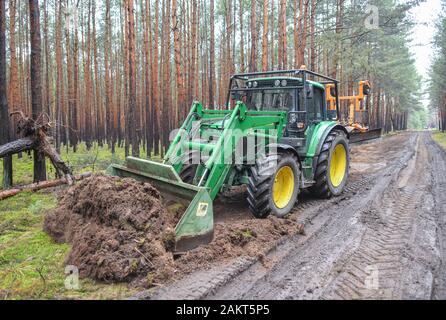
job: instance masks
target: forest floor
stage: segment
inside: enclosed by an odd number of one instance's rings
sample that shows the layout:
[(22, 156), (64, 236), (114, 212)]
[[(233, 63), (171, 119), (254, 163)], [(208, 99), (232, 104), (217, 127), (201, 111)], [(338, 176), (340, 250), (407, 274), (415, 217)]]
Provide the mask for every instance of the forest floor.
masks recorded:
[[(302, 194), (291, 217), (291, 221), (302, 223), (305, 234), (285, 234), (264, 246), (265, 254), (257, 256), (250, 255), (241, 247), (232, 255), (205, 263), (196, 263), (197, 259), (209, 259), (209, 254), (218, 252), (211, 247), (183, 258), (183, 264), (192, 263), (188, 272), (165, 285), (142, 291), (137, 287), (126, 284), (107, 284), (87, 279), (80, 280), (80, 290), (67, 290), (64, 285), (66, 278), (64, 261), (72, 246), (65, 244), (56, 244), (42, 229), (43, 219), (47, 212), (56, 206), (55, 189), (34, 193), (25, 193), (0, 202), (0, 298), (11, 299), (32, 298), (115, 299), (131, 297), (141, 299), (254, 299), (385, 298), (446, 298), (446, 280), (445, 275), (446, 219), (440, 214), (446, 212), (445, 174), (437, 174), (446, 171), (446, 154), (432, 139), (430, 133), (413, 132), (389, 136), (377, 141), (353, 147), (350, 182), (342, 197), (324, 201)], [(217, 200), (215, 207), (217, 237), (231, 226), (250, 225), (254, 222), (243, 199), (245, 195), (243, 191)], [(124, 158), (122, 149), (113, 157), (104, 149), (93, 149), (88, 152), (82, 146), (76, 154), (62, 154), (75, 168), (76, 172), (104, 170), (111, 162), (122, 162)], [(15, 163), (15, 178), (20, 183), (29, 183), (31, 178), (31, 161), (26, 155)], [(433, 138), (440, 144), (446, 142), (446, 134), (432, 133)], [(241, 238), (252, 239), (252, 233)]]

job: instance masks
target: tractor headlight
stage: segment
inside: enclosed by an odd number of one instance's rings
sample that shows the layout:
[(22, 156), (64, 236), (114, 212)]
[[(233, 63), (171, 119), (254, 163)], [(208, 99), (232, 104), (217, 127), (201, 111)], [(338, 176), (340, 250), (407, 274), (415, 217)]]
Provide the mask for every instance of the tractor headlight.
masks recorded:
[(253, 87), (256, 88), (258, 87), (258, 82), (256, 81), (253, 82)]
[(252, 88), (252, 82), (248, 82), (247, 84), (248, 88)]
[(280, 80), (276, 80), (274, 84), (276, 87), (279, 87), (281, 83), (281, 81)]
[(288, 86), (287, 85), (287, 80), (282, 80), (281, 85), (284, 87)]

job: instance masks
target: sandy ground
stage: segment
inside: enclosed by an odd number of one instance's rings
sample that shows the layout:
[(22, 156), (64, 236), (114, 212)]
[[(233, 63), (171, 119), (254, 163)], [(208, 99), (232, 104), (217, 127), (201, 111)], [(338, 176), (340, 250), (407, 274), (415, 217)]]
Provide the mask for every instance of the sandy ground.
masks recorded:
[[(406, 133), (389, 137), (370, 143), (353, 147), (350, 181), (343, 196), (326, 201), (314, 199), (307, 195), (301, 195), (292, 217), (305, 226), (305, 234), (287, 237), (274, 244), (264, 243), (272, 248), (264, 258), (256, 259), (241, 256), (228, 261), (222, 261), (204, 270), (198, 270), (183, 279), (149, 292), (142, 292), (134, 297), (141, 299), (377, 299), (446, 299), (446, 153), (433, 142), (428, 133)], [(229, 224), (252, 219), (241, 195), (220, 199), (216, 206), (216, 223)]]

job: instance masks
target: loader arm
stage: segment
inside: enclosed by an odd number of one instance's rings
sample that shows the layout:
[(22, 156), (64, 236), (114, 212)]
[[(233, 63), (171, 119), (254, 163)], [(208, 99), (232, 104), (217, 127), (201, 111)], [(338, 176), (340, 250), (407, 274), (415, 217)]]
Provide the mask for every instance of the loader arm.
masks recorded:
[[(126, 166), (111, 165), (108, 170), (109, 174), (122, 177), (128, 177), (141, 181), (149, 182), (162, 191), (165, 198), (171, 197), (187, 201), (187, 208), (177, 225), (175, 229), (175, 252), (182, 252), (192, 249), (202, 244), (209, 243), (213, 238), (213, 201), (220, 192), (231, 170), (234, 166), (234, 151), (240, 140), (246, 137), (258, 138), (266, 144), (277, 142), (282, 136), (288, 113), (281, 111), (249, 111), (244, 103), (238, 102), (233, 110), (204, 110), (200, 103), (194, 102), (188, 116), (172, 141), (162, 163), (130, 157), (126, 159)], [(183, 182), (179, 175), (183, 167), (182, 156), (189, 150), (195, 150), (206, 154), (206, 161), (200, 165), (200, 173), (199, 182), (195, 185)], [(202, 142), (203, 138), (210, 132), (217, 136), (212, 141)]]

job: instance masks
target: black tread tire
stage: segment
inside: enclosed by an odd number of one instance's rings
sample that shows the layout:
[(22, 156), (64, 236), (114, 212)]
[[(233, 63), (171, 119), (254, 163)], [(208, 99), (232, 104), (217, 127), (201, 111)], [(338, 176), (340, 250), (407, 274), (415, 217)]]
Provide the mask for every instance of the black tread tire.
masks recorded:
[(201, 154), (197, 151), (188, 151), (182, 158), (183, 166), (181, 171), (179, 175), (182, 180), (184, 183), (193, 184), (193, 182), (198, 166), (197, 162)]
[[(321, 198), (326, 199), (342, 194), (349, 176), (350, 162), (350, 149), (348, 139), (346, 135), (343, 131), (333, 130), (327, 137), (323, 144), (322, 149), (319, 155), (315, 173), (315, 184), (310, 188), (310, 192)], [(343, 182), (337, 187), (333, 186), (329, 178), (331, 156), (334, 149), (339, 143), (344, 144), (347, 154), (347, 164), (346, 173)]]
[[(266, 157), (262, 157), (256, 161), (256, 165), (251, 167), (250, 171), (248, 187), (248, 198), (247, 198), (249, 209), (256, 218), (262, 219), (266, 218), (271, 214), (281, 218), (286, 216), (293, 208), (296, 202), (300, 189), (300, 168), (298, 159), (294, 154), (288, 153), (277, 153)], [(272, 195), (272, 189), (275, 175), (279, 168), (283, 167), (284, 165), (288, 165), (292, 167), (295, 177), (295, 189), (292, 199), (286, 208), (280, 209), (275, 206)]]

